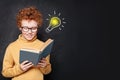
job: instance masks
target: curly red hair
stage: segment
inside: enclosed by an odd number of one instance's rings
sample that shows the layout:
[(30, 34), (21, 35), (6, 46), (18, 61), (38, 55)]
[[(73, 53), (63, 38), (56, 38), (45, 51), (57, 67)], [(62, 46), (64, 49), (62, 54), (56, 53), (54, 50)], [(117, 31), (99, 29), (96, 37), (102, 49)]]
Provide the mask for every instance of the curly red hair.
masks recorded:
[(42, 15), (36, 7), (32, 6), (30, 7), (24, 8), (20, 10), (19, 11), (16, 17), (17, 21), (18, 28), (19, 27), (21, 27), (21, 21), (25, 19), (26, 20), (34, 20), (38, 23), (38, 27), (42, 25), (43, 19), (42, 20)]

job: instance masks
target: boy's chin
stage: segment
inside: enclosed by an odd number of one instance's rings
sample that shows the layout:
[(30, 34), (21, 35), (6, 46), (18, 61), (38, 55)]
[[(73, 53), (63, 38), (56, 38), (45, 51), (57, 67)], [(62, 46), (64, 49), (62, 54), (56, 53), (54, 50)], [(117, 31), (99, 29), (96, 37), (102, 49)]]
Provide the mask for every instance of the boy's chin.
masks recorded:
[(33, 37), (31, 38), (26, 38), (26, 40), (30, 41), (34, 38)]

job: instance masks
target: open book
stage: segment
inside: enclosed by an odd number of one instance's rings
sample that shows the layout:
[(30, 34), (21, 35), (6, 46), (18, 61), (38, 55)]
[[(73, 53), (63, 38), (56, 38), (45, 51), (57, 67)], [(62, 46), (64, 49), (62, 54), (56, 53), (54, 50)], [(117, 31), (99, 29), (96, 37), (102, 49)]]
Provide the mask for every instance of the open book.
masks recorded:
[(26, 60), (30, 61), (31, 62), (35, 65), (39, 64), (37, 63), (42, 59), (40, 58), (45, 58), (47, 56), (51, 53), (51, 51), (53, 44), (54, 40), (50, 39), (48, 39), (43, 45), (41, 49), (40, 50), (40, 51), (33, 50), (29, 49), (21, 49), (20, 52), (20, 61), (19, 59), (20, 63), (21, 63)]

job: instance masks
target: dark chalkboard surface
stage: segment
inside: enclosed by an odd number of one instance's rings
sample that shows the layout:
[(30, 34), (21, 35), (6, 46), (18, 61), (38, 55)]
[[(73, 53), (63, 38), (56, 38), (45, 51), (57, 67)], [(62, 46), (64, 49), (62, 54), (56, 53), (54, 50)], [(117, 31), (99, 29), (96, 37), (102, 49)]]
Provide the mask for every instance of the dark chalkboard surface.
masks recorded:
[[(38, 38), (44, 41), (48, 39), (48, 38), (52, 38), (55, 40), (53, 49), (51, 57), (52, 69), (53, 69), (51, 73), (47, 75), (45, 75), (45, 80), (97, 80), (103, 80), (103, 78), (107, 80), (111, 78), (111, 67), (110, 69), (111, 62), (111, 58), (110, 54), (111, 52), (111, 48), (110, 43), (111, 45), (111, 39), (110, 35), (111, 35), (110, 25), (112, 24), (110, 20), (111, 16), (109, 12), (109, 7), (111, 11), (111, 4), (107, 3), (111, 1), (109, 0), (103, 0), (105, 1), (99, 0), (11, 0), (0, 0), (0, 72), (2, 69), (2, 63), (4, 55), (5, 50), (8, 44), (13, 41), (17, 39), (18, 34), (20, 33), (16, 25), (16, 19), (15, 17), (18, 10), (22, 8), (30, 5), (34, 5), (37, 6), (42, 13), (44, 17), (44, 22), (38, 33)], [(62, 29), (60, 31), (58, 27), (49, 33), (46, 33), (45, 30), (48, 27), (49, 23), (46, 19), (50, 17), (48, 14), (54, 14), (53, 11), (56, 11), (56, 14), (61, 13), (60, 17), (67, 23), (63, 25), (65, 26), (60, 28)], [(0, 80), (10, 80), (9, 78), (5, 78), (0, 73)]]

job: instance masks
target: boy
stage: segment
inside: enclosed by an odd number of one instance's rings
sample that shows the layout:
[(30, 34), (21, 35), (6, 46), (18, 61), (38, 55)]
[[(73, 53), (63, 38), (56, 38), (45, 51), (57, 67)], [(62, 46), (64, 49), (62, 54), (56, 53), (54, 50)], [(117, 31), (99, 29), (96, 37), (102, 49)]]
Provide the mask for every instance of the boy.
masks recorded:
[(42, 15), (38, 10), (37, 8), (33, 7), (26, 7), (28, 8), (24, 8), (19, 11), (16, 17), (17, 21), (17, 23), (18, 27), (21, 32), (21, 33), (16, 41), (13, 42), (9, 44), (7, 48), (6, 49), (4, 57), (3, 64), (2, 74), (3, 76), (12, 78), (12, 80), (43, 80), (43, 75), (46, 74), (50, 73), (51, 71), (51, 65), (49, 59), (50, 61), (50, 55), (45, 58), (41, 59), (37, 66), (35, 66), (31, 63), (33, 62), (26, 61), (28, 60), (22, 62), (20, 65), (19, 60), (19, 52), (21, 48), (40, 49), (39, 48), (45, 43), (37, 39), (37, 35), (38, 29), (41, 25), (42, 23)]

